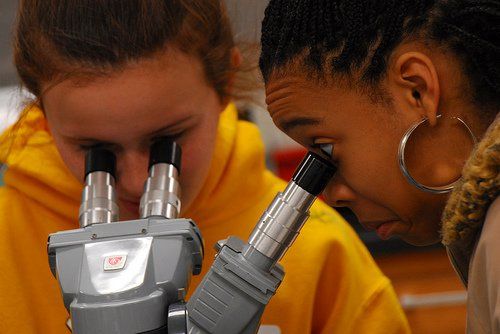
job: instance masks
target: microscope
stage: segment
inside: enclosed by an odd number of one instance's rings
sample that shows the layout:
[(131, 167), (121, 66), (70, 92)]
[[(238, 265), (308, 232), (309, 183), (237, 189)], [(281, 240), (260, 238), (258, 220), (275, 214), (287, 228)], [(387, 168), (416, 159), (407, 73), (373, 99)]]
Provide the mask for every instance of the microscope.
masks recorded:
[(49, 265), (60, 286), (64, 304), (70, 314), (68, 325), (75, 334), (122, 333), (131, 334), (144, 333), (153, 334), (256, 333), (265, 308), (284, 278), (284, 270), (278, 262), (292, 244), (309, 216), (309, 209), (335, 172), (335, 167), (328, 161), (313, 153), (308, 153), (284, 191), (278, 194), (260, 218), (247, 242), (233, 236), (216, 244), (217, 254), (211, 268), (187, 302), (186, 296), (191, 276), (201, 272), (204, 248), (201, 232), (192, 220), (178, 217), (181, 209), (179, 175), (181, 168), (181, 147), (169, 138), (160, 138), (150, 147), (149, 174), (140, 203), (140, 220), (119, 221), (115, 190), (116, 159), (112, 152), (98, 147), (90, 149), (86, 155), (85, 182), (79, 214), (80, 228), (51, 234), (48, 240)]

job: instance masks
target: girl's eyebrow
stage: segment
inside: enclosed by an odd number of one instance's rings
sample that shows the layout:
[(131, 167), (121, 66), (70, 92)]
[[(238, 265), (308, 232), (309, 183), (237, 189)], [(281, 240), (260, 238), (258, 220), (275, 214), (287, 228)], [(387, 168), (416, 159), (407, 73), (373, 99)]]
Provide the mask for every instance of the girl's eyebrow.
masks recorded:
[(284, 121), (280, 123), (280, 127), (282, 128), (284, 132), (289, 132), (299, 127), (303, 127), (307, 126), (318, 125), (322, 123), (322, 119), (317, 118), (303, 117), (296, 117), (298, 118), (293, 118), (289, 120)]
[(148, 133), (148, 137), (153, 137), (164, 133), (169, 131), (167, 130), (170, 130), (176, 127), (184, 125), (187, 123), (188, 123), (193, 119), (193, 115), (189, 115), (184, 118), (178, 121), (173, 124), (170, 124), (152, 132), (149, 135)]

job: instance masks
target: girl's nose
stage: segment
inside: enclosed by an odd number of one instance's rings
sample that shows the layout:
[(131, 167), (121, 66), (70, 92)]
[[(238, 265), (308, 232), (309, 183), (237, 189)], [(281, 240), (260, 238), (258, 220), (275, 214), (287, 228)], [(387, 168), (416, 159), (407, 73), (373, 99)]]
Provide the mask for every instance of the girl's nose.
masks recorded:
[(148, 170), (149, 152), (127, 151), (120, 155), (117, 161), (117, 179), (118, 197), (131, 201), (138, 201), (142, 195), (145, 181), (146, 182), (148, 175)]
[(355, 194), (353, 190), (348, 186), (344, 179), (340, 176), (336, 175), (330, 182), (325, 189), (323, 193), (325, 200), (330, 206), (337, 207), (343, 207), (350, 206), (350, 203), (355, 200)]

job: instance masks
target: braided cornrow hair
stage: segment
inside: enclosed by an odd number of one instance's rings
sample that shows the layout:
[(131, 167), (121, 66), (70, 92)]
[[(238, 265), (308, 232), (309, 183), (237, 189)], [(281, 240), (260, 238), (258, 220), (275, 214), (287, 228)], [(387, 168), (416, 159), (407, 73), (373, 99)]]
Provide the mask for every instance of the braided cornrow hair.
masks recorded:
[(359, 74), (358, 82), (373, 86), (377, 84), (386, 71), (388, 58), (395, 47), (405, 39), (420, 38), (426, 42), (434, 42), (445, 47), (454, 52), (463, 63), (464, 72), (469, 80), (473, 101), (479, 106), (487, 106), (488, 113), (496, 113), (500, 104), (499, 100), (500, 48), (500, 0), (271, 0), (265, 14), (262, 27), (260, 66), (265, 82), (274, 71), (284, 71), (286, 66), (292, 63), (320, 78), (326, 75), (346, 75)]

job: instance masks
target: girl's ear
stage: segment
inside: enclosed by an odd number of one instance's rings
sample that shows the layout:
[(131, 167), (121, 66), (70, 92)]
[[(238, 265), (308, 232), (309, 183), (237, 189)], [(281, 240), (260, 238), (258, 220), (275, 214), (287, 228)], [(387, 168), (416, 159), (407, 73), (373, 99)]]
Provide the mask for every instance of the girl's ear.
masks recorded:
[(239, 48), (234, 46), (231, 50), (230, 62), (231, 70), (230, 76), (228, 82), (226, 91), (228, 92), (228, 96), (222, 101), (223, 107), (222, 111), (226, 108), (229, 103), (231, 99), (232, 94), (234, 90), (235, 76), (243, 61), (243, 57), (241, 52)]
[(400, 55), (396, 59), (390, 68), (388, 73), (389, 81), (393, 89), (398, 91), (398, 95), (403, 97), (401, 102), (405, 110), (423, 116), (427, 117), (431, 126), (436, 124), (439, 111), (440, 91), (440, 84), (436, 69), (431, 59), (424, 54), (419, 52), (407, 52)]
[(233, 47), (231, 51), (231, 65), (234, 70), (236, 70), (241, 66), (243, 59), (242, 53), (238, 47)]

